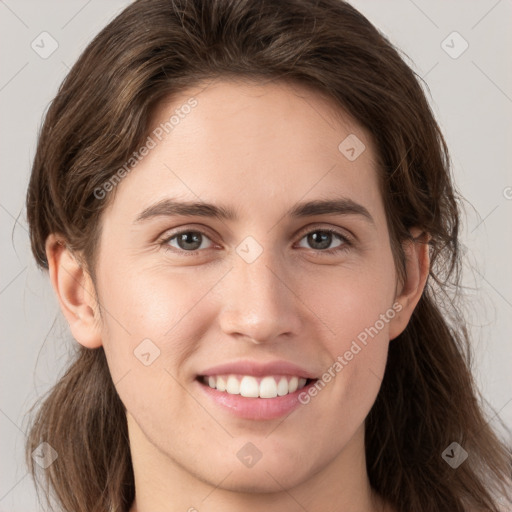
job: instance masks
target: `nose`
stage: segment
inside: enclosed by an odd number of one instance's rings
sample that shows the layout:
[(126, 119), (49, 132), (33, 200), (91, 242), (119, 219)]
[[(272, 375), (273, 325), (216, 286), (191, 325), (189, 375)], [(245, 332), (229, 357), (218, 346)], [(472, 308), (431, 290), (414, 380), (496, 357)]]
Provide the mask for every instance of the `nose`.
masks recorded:
[(298, 335), (301, 331), (303, 317), (301, 310), (303, 303), (294, 291), (295, 285), (290, 271), (271, 250), (264, 250), (256, 260), (249, 263), (237, 254), (234, 254), (232, 269), (223, 281), (222, 287), (219, 291), (222, 303), (219, 319), (220, 327), (225, 334), (247, 339), (256, 344), (268, 343)]

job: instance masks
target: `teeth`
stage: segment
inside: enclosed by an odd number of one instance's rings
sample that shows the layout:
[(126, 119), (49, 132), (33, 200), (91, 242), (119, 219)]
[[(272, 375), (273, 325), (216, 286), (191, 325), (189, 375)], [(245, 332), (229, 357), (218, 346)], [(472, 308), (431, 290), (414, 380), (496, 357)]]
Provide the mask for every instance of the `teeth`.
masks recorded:
[(259, 394), (260, 398), (273, 398), (277, 396), (277, 385), (275, 379), (272, 377), (266, 377), (262, 379), (262, 380), (259, 386)]
[[(220, 376), (215, 379), (215, 377), (211, 377), (209, 378), (214, 380), (213, 381), (214, 385), (210, 387), (213, 387), (220, 391), (226, 391), (226, 380), (221, 376)], [(215, 382), (216, 379), (216, 384)]]
[(230, 394), (239, 394), (240, 392), (240, 382), (235, 376), (231, 375), (227, 378), (226, 391)]
[(279, 396), (283, 396), (289, 393), (289, 388), (287, 378), (283, 377), (279, 380), (279, 382), (277, 386), (277, 393)]
[(240, 383), (239, 394), (245, 397), (259, 397), (259, 386), (257, 381), (254, 377), (248, 376), (244, 376)]
[(203, 382), (213, 389), (231, 394), (239, 394), (244, 397), (261, 398), (274, 398), (278, 396), (284, 396), (297, 390), (303, 388), (306, 384), (306, 379), (295, 376), (291, 377), (281, 376), (267, 376), (259, 378), (252, 376), (221, 375), (223, 376), (209, 376), (203, 378)]

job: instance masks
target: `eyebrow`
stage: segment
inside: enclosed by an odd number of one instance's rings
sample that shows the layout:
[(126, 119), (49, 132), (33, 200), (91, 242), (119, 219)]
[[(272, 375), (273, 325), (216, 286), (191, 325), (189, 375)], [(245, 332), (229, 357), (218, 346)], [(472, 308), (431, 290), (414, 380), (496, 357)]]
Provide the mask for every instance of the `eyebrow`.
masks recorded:
[[(134, 223), (139, 223), (155, 217), (166, 216), (197, 216), (215, 218), (222, 220), (233, 221), (238, 221), (239, 217), (235, 210), (229, 207), (202, 202), (178, 201), (173, 199), (167, 198), (145, 208), (137, 217)], [(306, 202), (298, 203), (288, 211), (286, 215), (293, 218), (301, 218), (318, 215), (358, 215), (374, 225), (374, 221), (368, 210), (363, 206), (347, 198), (338, 198), (329, 200), (315, 200)]]

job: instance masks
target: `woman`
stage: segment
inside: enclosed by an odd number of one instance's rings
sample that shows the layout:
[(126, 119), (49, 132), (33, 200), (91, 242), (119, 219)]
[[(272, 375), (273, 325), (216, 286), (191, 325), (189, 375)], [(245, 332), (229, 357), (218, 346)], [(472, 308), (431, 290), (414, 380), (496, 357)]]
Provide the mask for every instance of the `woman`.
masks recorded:
[[(138, 0), (128, 7), (93, 40), (68, 75), (47, 114), (38, 144), (26, 201), (32, 246), (38, 264), (46, 268), (74, 338), (80, 345), (75, 362), (41, 404), (27, 443), (28, 463), (35, 477), (40, 472), (63, 510), (90, 511), (248, 510), (431, 511), (500, 510), (510, 482), (510, 448), (499, 440), (482, 413), (467, 358), (469, 343), (464, 321), (443, 307), (459, 280), (459, 215), (446, 146), (417, 79), (389, 42), (353, 7), (339, 0), (314, 2)], [(39, 448), (46, 464), (34, 464), (33, 452)]]

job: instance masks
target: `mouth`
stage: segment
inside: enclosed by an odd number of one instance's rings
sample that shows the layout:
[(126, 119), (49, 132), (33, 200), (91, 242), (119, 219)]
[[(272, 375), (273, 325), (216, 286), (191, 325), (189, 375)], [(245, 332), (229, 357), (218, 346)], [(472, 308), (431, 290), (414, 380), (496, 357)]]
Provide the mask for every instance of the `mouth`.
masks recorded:
[(222, 393), (233, 395), (239, 395), (246, 398), (274, 399), (295, 393), (303, 389), (318, 380), (300, 376), (282, 375), (276, 375), (258, 376), (238, 374), (224, 374), (222, 375), (199, 375), (196, 380), (201, 384)]
[(238, 374), (223, 374), (219, 375), (199, 375), (195, 380), (197, 386), (214, 407), (231, 416), (247, 420), (260, 421), (272, 420), (285, 417), (301, 405), (299, 398), (301, 393), (305, 393), (318, 379), (295, 376), (279, 375), (266, 375), (258, 376)]
[(285, 360), (277, 360), (264, 362), (252, 360), (236, 360), (198, 371), (195, 378), (195, 384), (198, 390), (209, 402), (216, 409), (223, 414), (249, 420), (271, 420), (286, 416), (301, 405), (300, 395), (305, 392), (318, 381), (315, 373), (303, 367)]

